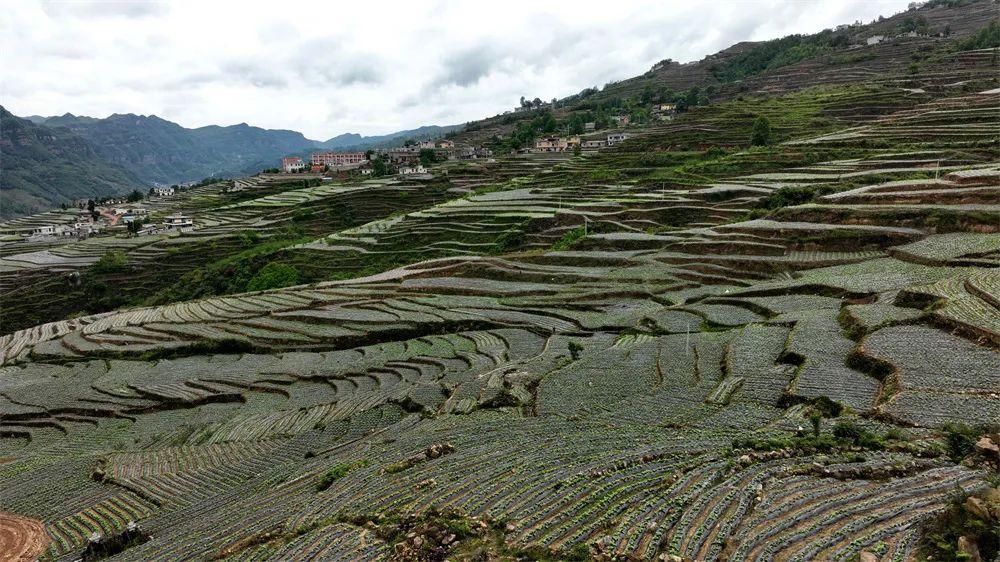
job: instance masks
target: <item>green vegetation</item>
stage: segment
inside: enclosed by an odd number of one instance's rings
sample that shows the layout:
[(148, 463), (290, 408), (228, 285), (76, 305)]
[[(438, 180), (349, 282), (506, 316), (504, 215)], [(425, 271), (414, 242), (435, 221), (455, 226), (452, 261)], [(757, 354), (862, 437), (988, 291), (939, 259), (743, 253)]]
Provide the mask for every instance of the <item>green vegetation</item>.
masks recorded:
[(353, 463), (341, 463), (334, 466), (324, 473), (320, 478), (316, 485), (316, 491), (321, 492), (326, 490), (335, 482), (343, 478), (351, 471), (368, 465), (367, 461), (360, 461)]
[(280, 262), (275, 261), (267, 263), (247, 284), (246, 291), (258, 291), (279, 288), (299, 284), (300, 280), (299, 272), (293, 266)]
[(719, 81), (728, 82), (739, 80), (814, 57), (832, 50), (848, 46), (849, 39), (846, 33), (825, 30), (817, 34), (805, 36), (799, 35), (792, 35), (779, 39), (767, 41), (751, 47), (712, 69), (713, 74)]
[(557, 242), (552, 245), (551, 250), (554, 251), (565, 251), (570, 249), (574, 245), (585, 237), (586, 233), (586, 227), (579, 227), (567, 231)]
[(958, 51), (964, 51), (993, 48), (1000, 48), (1000, 20), (993, 20), (986, 26), (974, 34), (957, 42), (954, 48)]
[[(978, 552), (980, 560), (995, 560), (1000, 553), (1000, 495), (997, 488), (993, 488), (983, 493), (969, 495), (957, 489), (952, 500), (945, 511), (934, 520), (922, 542), (922, 550), (929, 560), (944, 560), (969, 561), (975, 559), (968, 545), (974, 546)], [(961, 546), (962, 542), (967, 546), (964, 550)]]
[(766, 116), (760, 116), (755, 119), (752, 127), (750, 141), (751, 146), (766, 146), (772, 143), (772, 135), (770, 122)]
[(93, 273), (104, 274), (117, 273), (123, 271), (127, 268), (128, 259), (124, 252), (120, 250), (107, 250), (98, 261), (93, 264), (90, 268)]
[(149, 304), (180, 301), (209, 296), (275, 288), (307, 282), (309, 277), (300, 272), (296, 266), (272, 258), (285, 247), (312, 241), (310, 237), (302, 236), (300, 232), (290, 229), (282, 234), (253, 244), (250, 236), (239, 235), (240, 242), (252, 244), (241, 251), (205, 265), (185, 274), (173, 284), (147, 299)]

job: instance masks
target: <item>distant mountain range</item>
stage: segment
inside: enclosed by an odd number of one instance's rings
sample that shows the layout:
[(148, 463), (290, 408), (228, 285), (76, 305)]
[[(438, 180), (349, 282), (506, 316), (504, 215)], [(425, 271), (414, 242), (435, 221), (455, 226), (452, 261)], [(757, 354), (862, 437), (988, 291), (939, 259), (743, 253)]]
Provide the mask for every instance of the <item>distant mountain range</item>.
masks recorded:
[(282, 155), (305, 155), (316, 149), (350, 150), (394, 146), (409, 138), (424, 139), (442, 135), (460, 126), (427, 126), (386, 135), (364, 136), (353, 133), (342, 134), (325, 141), (312, 140), (297, 131), (265, 129), (243, 123), (230, 126), (208, 126), (190, 129), (153, 115), (115, 114), (103, 119), (69, 114), (47, 117), (34, 115), (21, 119), (3, 109), (2, 145), (3, 159), (0, 163), (0, 188), (3, 192), (0, 216), (7, 217), (48, 209), (76, 198), (108, 195), (156, 184), (170, 184), (216, 176), (238, 176), (277, 166)]
[(65, 128), (41, 126), (17, 117), (0, 107), (0, 194), (0, 219), (47, 210), (77, 198), (99, 196), (127, 191), (143, 183), (133, 171), (105, 160), (94, 145), (82, 137)]

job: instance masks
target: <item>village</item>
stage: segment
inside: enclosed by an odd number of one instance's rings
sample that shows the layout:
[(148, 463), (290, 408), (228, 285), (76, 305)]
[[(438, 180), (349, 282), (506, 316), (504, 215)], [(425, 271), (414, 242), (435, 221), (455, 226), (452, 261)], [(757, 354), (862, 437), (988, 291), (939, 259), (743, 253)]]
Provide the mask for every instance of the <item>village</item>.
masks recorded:
[[(400, 147), (362, 151), (329, 151), (312, 153), (308, 163), (301, 156), (287, 156), (281, 159), (280, 173), (336, 173), (351, 172), (362, 175), (402, 175), (426, 174), (432, 164), (446, 161), (486, 159), (492, 162), (495, 150), (487, 146), (460, 146), (448, 139), (420, 140), (408, 140)], [(630, 115), (622, 114), (609, 117), (615, 132), (599, 132), (596, 121), (583, 123), (583, 133), (562, 135), (547, 134), (535, 139), (533, 145), (510, 150), (509, 156), (515, 157), (520, 154), (592, 151), (613, 146), (631, 137), (632, 133), (621, 130), (632, 125)], [(650, 114), (659, 121), (670, 121), (677, 112), (677, 104), (673, 103), (653, 104)], [(544, 108), (547, 104), (540, 102), (526, 102), (522, 101), (522, 105), (515, 108), (514, 113)], [(495, 145), (504, 139), (498, 136), (493, 139)], [(507, 110), (503, 115), (513, 113)]]

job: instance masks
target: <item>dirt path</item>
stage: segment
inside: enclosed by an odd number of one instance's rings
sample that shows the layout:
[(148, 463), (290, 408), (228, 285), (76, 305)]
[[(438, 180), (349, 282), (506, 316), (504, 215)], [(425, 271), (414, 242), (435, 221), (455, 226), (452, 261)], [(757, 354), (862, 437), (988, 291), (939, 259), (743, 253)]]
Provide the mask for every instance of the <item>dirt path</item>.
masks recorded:
[(18, 516), (4, 512), (0, 512), (0, 562), (28, 562), (35, 561), (45, 550), (50, 540), (41, 522), (33, 519)]

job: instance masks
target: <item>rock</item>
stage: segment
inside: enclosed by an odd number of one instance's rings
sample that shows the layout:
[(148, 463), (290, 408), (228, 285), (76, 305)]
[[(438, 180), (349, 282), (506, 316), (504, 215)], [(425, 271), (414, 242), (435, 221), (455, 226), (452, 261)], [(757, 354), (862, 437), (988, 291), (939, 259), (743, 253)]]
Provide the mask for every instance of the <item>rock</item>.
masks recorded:
[(991, 519), (991, 513), (983, 500), (974, 496), (969, 496), (965, 502), (965, 509), (977, 517), (987, 521)]
[(878, 556), (873, 553), (866, 551), (861, 551), (859, 561), (862, 562), (879, 562)]
[(988, 435), (984, 435), (976, 442), (975, 447), (978, 453), (985, 457), (996, 461), (1000, 461), (1000, 441), (996, 441)]
[(957, 552), (966, 554), (968, 562), (982, 562), (981, 554), (975, 541), (971, 540), (964, 536), (958, 538), (957, 548)]

